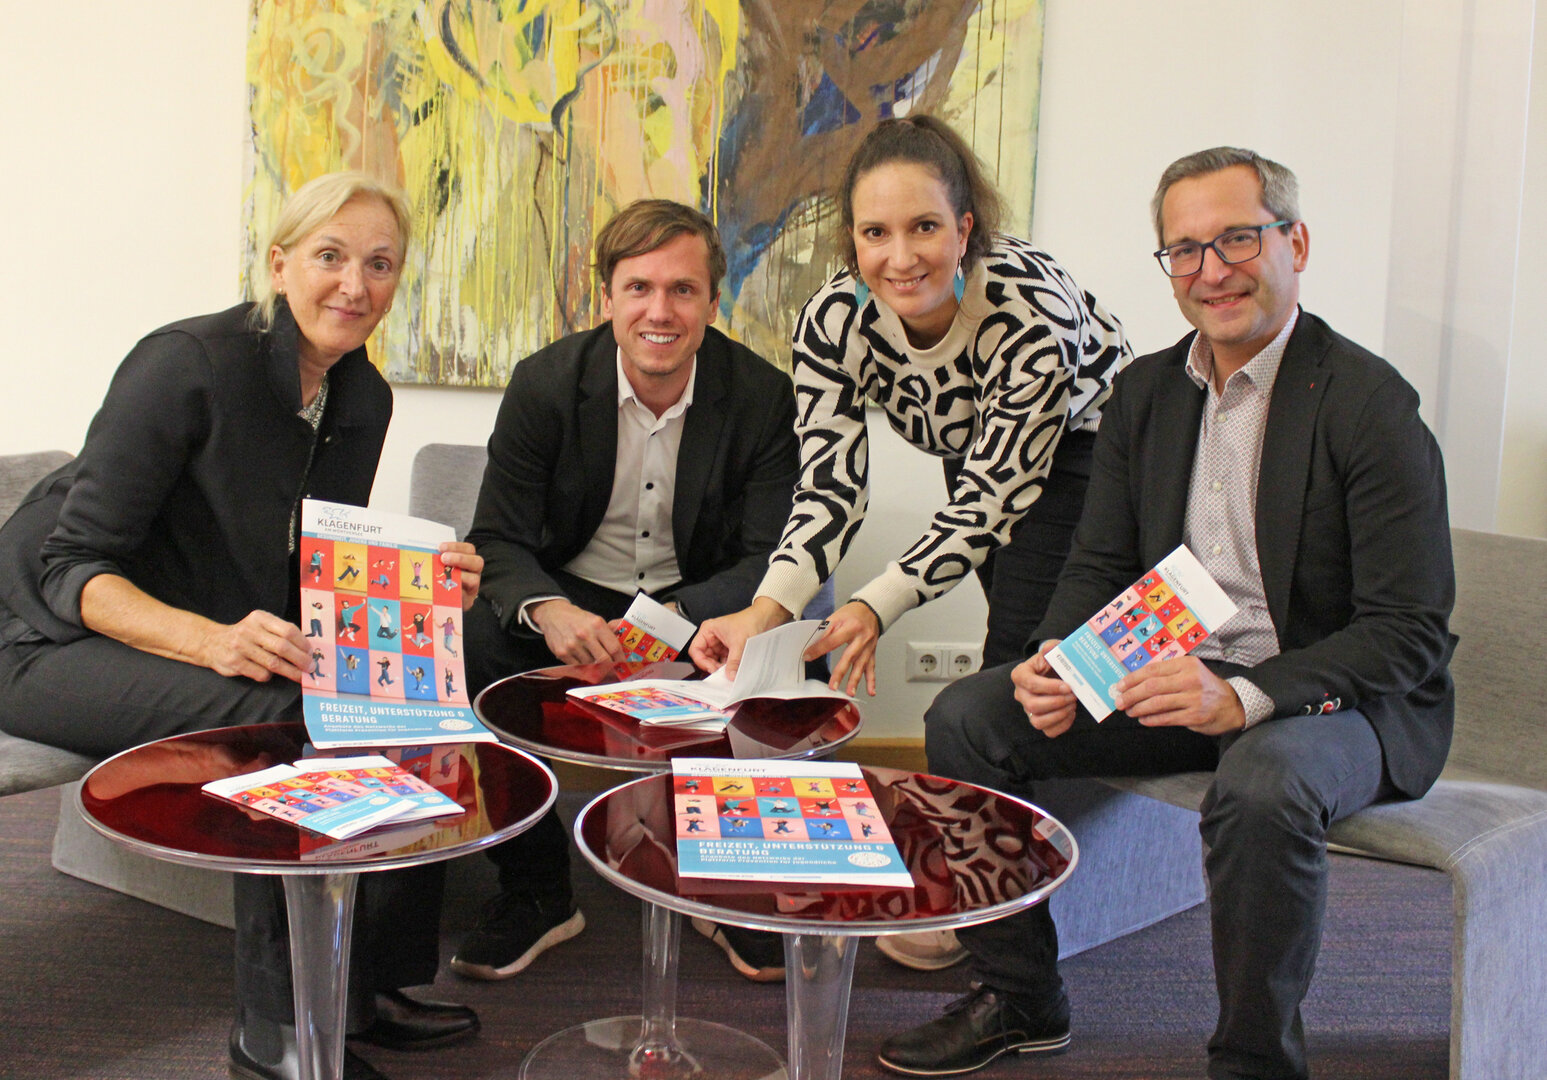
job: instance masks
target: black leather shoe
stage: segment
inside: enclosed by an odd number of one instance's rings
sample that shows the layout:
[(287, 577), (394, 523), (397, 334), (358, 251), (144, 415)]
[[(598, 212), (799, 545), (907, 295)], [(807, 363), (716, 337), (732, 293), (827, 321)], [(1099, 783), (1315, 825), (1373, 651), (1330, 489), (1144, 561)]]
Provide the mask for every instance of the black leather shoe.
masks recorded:
[(443, 1003), (418, 1001), (399, 991), (382, 991), (374, 994), (375, 1019), (364, 1031), (348, 1036), (353, 1040), (396, 1051), (412, 1051), (438, 1047), (476, 1034), (480, 1028), (478, 1017), (472, 1009), (464, 1006)]
[(1070, 1045), (1068, 1000), (1062, 993), (1052, 1002), (1045, 1004), (980, 985), (970, 994), (948, 1005), (943, 1017), (885, 1040), (877, 1053), (877, 1062), (891, 1071), (912, 1076), (948, 1076), (971, 1072), (984, 1067), (1004, 1053), (1061, 1053)]
[[(229, 1073), (244, 1080), (297, 1080), (299, 1073), (294, 1026), (258, 1023), (266, 1029), (260, 1032), (245, 1029), (240, 1020), (232, 1026), (229, 1042)], [(344, 1053), (343, 1072), (344, 1080), (389, 1080), (368, 1062), (346, 1049)]]

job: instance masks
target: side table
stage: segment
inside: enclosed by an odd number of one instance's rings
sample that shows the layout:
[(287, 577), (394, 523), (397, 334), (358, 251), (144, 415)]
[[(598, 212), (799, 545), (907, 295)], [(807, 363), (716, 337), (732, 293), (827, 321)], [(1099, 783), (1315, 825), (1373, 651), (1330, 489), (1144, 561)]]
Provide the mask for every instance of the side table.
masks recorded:
[(862, 773), (915, 883), (912, 888), (850, 888), (678, 878), (672, 777), (651, 775), (602, 794), (584, 808), (575, 827), (581, 852), (606, 879), (653, 905), (687, 915), (785, 935), (789, 1080), (838, 1080), (841, 1074), (847, 1011), (858, 937), (919, 930), (958, 929), (1001, 918), (1040, 902), (1067, 879), (1078, 861), (1078, 845), (1062, 825), (1032, 805), (1002, 793), (943, 778), (889, 769), (862, 767)]
[(446, 860), (498, 842), (531, 826), (552, 806), (558, 790), (551, 771), (528, 754), (491, 742), (434, 746), (437, 774), (447, 779), (441, 787), (466, 809), (460, 817), (369, 831), (347, 841), (332, 841), (279, 820), (254, 814), (201, 791), (203, 783), (299, 759), (307, 736), (301, 724), (275, 724), (213, 729), (160, 740), (117, 754), (94, 768), (79, 787), (79, 805), (85, 820), (105, 836), (149, 856), (180, 864), (238, 872), (282, 875), (287, 903), (301, 1080), (342, 1080), (345, 1008), (354, 894), (359, 874)]

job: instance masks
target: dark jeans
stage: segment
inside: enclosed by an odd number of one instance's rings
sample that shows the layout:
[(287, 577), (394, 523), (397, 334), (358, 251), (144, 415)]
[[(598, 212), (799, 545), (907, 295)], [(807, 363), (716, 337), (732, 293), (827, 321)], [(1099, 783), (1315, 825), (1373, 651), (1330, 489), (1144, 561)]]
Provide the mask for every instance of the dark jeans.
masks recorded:
[[(1056, 448), (1052, 468), (1039, 498), (1012, 530), (1009, 542), (989, 554), (976, 571), (988, 605), (987, 631), (983, 647), (984, 669), (1024, 657), (1031, 632), (1040, 624), (1070, 550), (1073, 533), (1081, 514), (1090, 474), (1095, 434), (1086, 432), (1068, 432)], [(953, 490), (963, 464), (960, 459), (944, 459), (943, 466), (948, 490)]]
[[(1301, 1078), (1307, 1075), (1300, 1009), (1319, 948), (1326, 893), (1326, 830), (1330, 824), (1395, 792), (1384, 772), (1379, 742), (1364, 715), (1357, 711), (1273, 719), (1236, 735), (1214, 738), (1175, 728), (1146, 728), (1118, 712), (1098, 726), (1082, 708), (1071, 730), (1052, 740), (1033, 729), (1013, 696), (1010, 663), (963, 679), (942, 691), (926, 715), (926, 749), (931, 772), (1030, 797), (1040, 778), (1162, 774), (1213, 769), (1216, 775), (1203, 803), (1200, 828), (1206, 846), (1219, 1017), (1209, 1048), (1209, 1077)], [(1046, 999), (1060, 992), (1056, 929), (1044, 903), (1010, 918), (957, 932), (973, 958), (972, 977), (996, 988)]]
[[(259, 683), (146, 653), (99, 635), (68, 644), (16, 644), (0, 648), (0, 717), (7, 733), (94, 756), (105, 756), (158, 738), (220, 726), (300, 720), (300, 687), (287, 680)], [(425, 867), (363, 875), (359, 883), (352, 957), (351, 989), (385, 990), (431, 982), (436, 974), (442, 863)], [(293, 1023), (286, 912), (279, 879), (265, 875), (235, 875), (237, 1005), (277, 1023)], [(357, 997), (351, 1013), (363, 1014)]]

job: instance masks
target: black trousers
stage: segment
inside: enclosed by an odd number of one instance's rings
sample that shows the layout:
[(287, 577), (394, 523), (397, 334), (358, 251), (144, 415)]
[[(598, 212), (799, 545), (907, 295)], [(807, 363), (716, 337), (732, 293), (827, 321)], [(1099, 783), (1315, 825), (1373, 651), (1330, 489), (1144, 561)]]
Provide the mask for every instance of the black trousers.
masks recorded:
[[(976, 571), (988, 605), (987, 631), (983, 647), (983, 669), (1027, 656), (1026, 647), (1032, 631), (1040, 624), (1070, 550), (1073, 534), (1079, 520), (1090, 475), (1095, 434), (1087, 432), (1068, 432), (1061, 440), (1041, 496), (1012, 530), (1009, 542), (989, 554)], [(953, 490), (962, 466), (961, 459), (946, 459), (942, 462), (948, 489)]]
[[(1013, 695), (1010, 663), (966, 678), (943, 690), (926, 714), (926, 748), (930, 771), (1032, 798), (1039, 779), (1112, 775), (1142, 776), (1211, 769), (1216, 775), (1202, 806), (1200, 829), (1206, 846), (1219, 1018), (1208, 1048), (1210, 1078), (1301, 1078), (1307, 1075), (1300, 1003), (1307, 992), (1320, 942), (1326, 895), (1326, 830), (1330, 824), (1394, 793), (1373, 728), (1359, 711), (1272, 719), (1233, 736), (1214, 738), (1175, 728), (1147, 728), (1118, 712), (1098, 726), (1082, 708), (1071, 730), (1051, 740), (1034, 729)], [(1014, 916), (957, 933), (973, 960), (972, 978), (1004, 990), (1044, 998), (1061, 993), (1056, 930), (1045, 903)]]
[[(15, 644), (0, 648), (0, 721), (7, 733), (90, 755), (105, 756), (158, 738), (221, 726), (300, 720), (300, 687), (286, 680), (259, 683), (143, 652), (95, 634), (71, 644)], [(436, 972), (443, 863), (420, 868), (363, 875), (359, 883), (351, 967), (351, 989), (376, 991), (433, 982)], [(238, 1007), (279, 1023), (294, 1023), (286, 915), (282, 885), (269, 875), (235, 875), (236, 995)], [(365, 1017), (363, 999), (352, 995), (351, 1014)]]

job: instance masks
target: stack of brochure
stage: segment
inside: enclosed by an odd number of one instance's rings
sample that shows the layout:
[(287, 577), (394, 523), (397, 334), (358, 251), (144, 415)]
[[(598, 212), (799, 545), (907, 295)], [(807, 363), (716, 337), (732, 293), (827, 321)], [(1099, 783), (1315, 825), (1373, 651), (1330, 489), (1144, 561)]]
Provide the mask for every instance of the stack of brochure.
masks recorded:
[(336, 839), (345, 839), (389, 822), (395, 825), (464, 813), (461, 805), (379, 754), (352, 757), (307, 759), (205, 784), (202, 790), (252, 811), (284, 820), (316, 833)]

